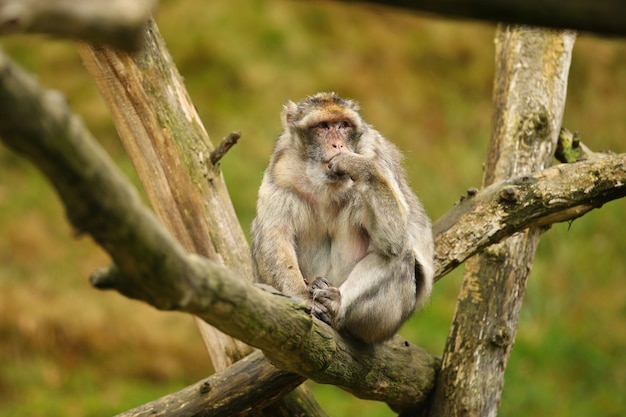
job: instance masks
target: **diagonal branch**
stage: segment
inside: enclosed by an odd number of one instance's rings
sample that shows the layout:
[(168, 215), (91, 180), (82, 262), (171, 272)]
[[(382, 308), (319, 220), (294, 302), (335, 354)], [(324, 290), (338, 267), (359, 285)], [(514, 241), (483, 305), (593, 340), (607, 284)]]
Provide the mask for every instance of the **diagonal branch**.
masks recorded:
[(461, 201), (434, 224), (436, 255), (436, 277), (441, 278), (467, 259), (486, 247), (527, 228), (533, 226), (546, 226), (554, 223), (573, 220), (596, 208), (600, 207), (607, 202), (626, 196), (626, 154), (619, 154), (568, 164), (560, 164), (534, 174), (514, 178), (494, 184)]
[(120, 414), (116, 417), (178, 417), (189, 416), (234, 417), (246, 415), (252, 410), (258, 410), (265, 407), (292, 390), (303, 382), (305, 378), (293, 373), (278, 370), (266, 360), (261, 351), (257, 351), (236, 362), (228, 368), (183, 389)]
[[(375, 346), (361, 346), (337, 334), (327, 326), (311, 317), (305, 306), (296, 300), (275, 295), (233, 277), (232, 272), (216, 263), (185, 252), (141, 202), (134, 189), (123, 177), (57, 92), (43, 91), (33, 79), (0, 53), (0, 138), (7, 146), (31, 160), (54, 185), (65, 205), (69, 219), (78, 230), (88, 233), (112, 256), (116, 266), (94, 278), (94, 285), (113, 288), (126, 296), (142, 300), (160, 309), (185, 311), (198, 316), (227, 333), (263, 350), (272, 363), (283, 370), (294, 372), (316, 381), (340, 386), (360, 397), (385, 401), (398, 411), (419, 404), (432, 388), (437, 362), (431, 355), (397, 337), (387, 343)], [(435, 225), (438, 249), (437, 266), (440, 276), (476, 251), (478, 245), (487, 245), (528, 226), (527, 216), (540, 224), (573, 218), (581, 213), (558, 215), (578, 206), (595, 207), (626, 194), (626, 155), (614, 155), (595, 161), (588, 161), (554, 167), (535, 175), (495, 185), (459, 205)], [(467, 240), (467, 245), (455, 246), (450, 242)], [(487, 207), (478, 215), (479, 207)]]

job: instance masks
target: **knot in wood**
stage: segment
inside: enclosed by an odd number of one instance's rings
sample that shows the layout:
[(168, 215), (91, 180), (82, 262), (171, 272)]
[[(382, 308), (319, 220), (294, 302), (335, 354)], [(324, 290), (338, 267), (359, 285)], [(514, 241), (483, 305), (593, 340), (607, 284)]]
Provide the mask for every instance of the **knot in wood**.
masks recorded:
[(210, 382), (206, 381), (204, 383), (203, 382), (199, 388), (199, 393), (202, 394), (206, 394), (210, 392), (212, 388)]
[(471, 187), (467, 189), (467, 196), (471, 198), (477, 194), (479, 190), (475, 187)]
[(518, 198), (518, 194), (516, 188), (510, 185), (503, 188), (500, 193), (500, 201), (508, 203), (513, 203), (517, 202)]
[(503, 326), (498, 326), (495, 330), (492, 336), (490, 342), (494, 345), (501, 348), (506, 346), (510, 343), (511, 337), (509, 332), (507, 328)]

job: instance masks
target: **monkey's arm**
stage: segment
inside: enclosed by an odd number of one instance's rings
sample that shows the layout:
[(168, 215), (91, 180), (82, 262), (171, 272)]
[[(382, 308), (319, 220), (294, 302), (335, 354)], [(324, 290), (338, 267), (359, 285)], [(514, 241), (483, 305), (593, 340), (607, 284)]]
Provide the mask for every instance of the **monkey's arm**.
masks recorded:
[(390, 256), (396, 256), (402, 253), (406, 245), (407, 223), (407, 211), (406, 202), (401, 197), (400, 188), (391, 172), (385, 173), (382, 166), (374, 159), (352, 152), (342, 152), (331, 159), (328, 167), (338, 175), (348, 175), (354, 182), (355, 189), (361, 194), (364, 207), (362, 222), (370, 236), (371, 242), (379, 251)]
[(295, 249), (293, 215), (295, 201), (293, 196), (283, 190), (274, 190), (268, 198), (261, 192), (260, 194), (257, 217), (253, 223), (251, 232), (252, 236), (252, 256), (257, 280), (270, 285), (287, 295), (300, 297), (304, 299), (308, 298), (308, 289), (300, 270)]

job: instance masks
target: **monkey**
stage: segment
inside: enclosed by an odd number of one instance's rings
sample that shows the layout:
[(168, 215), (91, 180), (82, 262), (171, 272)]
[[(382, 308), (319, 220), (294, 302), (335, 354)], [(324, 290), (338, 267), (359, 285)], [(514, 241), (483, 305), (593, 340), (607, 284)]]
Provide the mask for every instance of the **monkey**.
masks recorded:
[(420, 201), (411, 190), (403, 170), (400, 151), (362, 118), (358, 102), (340, 97), (335, 93), (318, 93), (299, 103), (288, 101), (283, 107), (281, 118), (283, 131), (277, 139), (258, 193), (257, 213), (251, 227), (251, 251), (256, 281), (272, 286), (284, 294), (306, 300), (311, 308), (311, 313), (340, 332), (347, 333), (368, 344), (382, 342), (392, 337), (407, 318), (430, 297), (434, 272), (433, 262), (434, 254), (431, 223)]

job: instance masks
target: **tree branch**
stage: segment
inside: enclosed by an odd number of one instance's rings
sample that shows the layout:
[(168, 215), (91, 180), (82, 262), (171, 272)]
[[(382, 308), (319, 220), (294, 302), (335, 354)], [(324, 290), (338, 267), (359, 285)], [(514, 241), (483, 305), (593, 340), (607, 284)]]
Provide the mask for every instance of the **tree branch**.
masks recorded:
[(55, 187), (65, 205), (68, 217), (76, 229), (90, 234), (112, 257), (116, 266), (94, 277), (95, 286), (113, 288), (128, 297), (142, 300), (162, 310), (178, 310), (195, 315), (248, 344), (262, 349), (273, 364), (285, 370), (298, 373), (319, 382), (341, 386), (358, 396), (383, 401), (399, 409), (421, 400), (432, 387), (436, 361), (432, 356), (398, 337), (386, 344), (372, 347), (355, 344), (338, 335), (328, 326), (312, 317), (302, 302), (271, 294), (241, 280), (233, 278), (234, 273), (214, 262), (185, 252), (141, 203), (137, 194), (57, 93), (42, 91), (35, 80), (9, 61), (6, 56), (0, 54), (0, 136), (6, 145), (25, 156), (41, 169)]
[(487, 247), (526, 228), (534, 226), (542, 227), (554, 223), (572, 220), (610, 201), (626, 196), (626, 154), (618, 154), (569, 164), (560, 164), (534, 174), (525, 175), (496, 183), (461, 201), (447, 213), (434, 223), (436, 258), (436, 277), (440, 278), (470, 257)]
[(249, 344), (263, 349), (270, 360), (280, 368), (301, 374), (319, 382), (343, 386), (357, 395), (380, 400), (401, 408), (424, 397), (434, 379), (435, 361), (428, 353), (397, 338), (392, 342), (376, 347), (361, 347), (337, 336), (331, 328), (312, 318), (301, 302), (275, 296), (233, 277), (232, 272), (212, 261), (186, 253), (155, 219), (154, 215), (141, 204), (138, 196), (80, 122), (55, 93), (41, 91), (35, 81), (10, 62), (6, 56), (0, 56), (0, 136), (7, 145), (27, 157), (44, 172), (60, 194), (71, 222), (80, 231), (88, 232), (112, 257), (117, 266), (95, 278), (96, 286), (114, 288), (126, 296), (144, 301), (160, 309), (184, 311), (195, 315)]
[[(457, 305), (444, 351), (441, 370), (438, 376), (429, 417), (449, 417), (465, 415), (497, 415), (504, 381), (504, 371), (516, 336), (518, 319), (527, 280), (543, 228), (530, 226), (481, 252), (466, 263)], [(494, 83), (493, 127), (483, 180), (484, 187), (520, 176), (523, 185), (526, 175), (541, 170), (553, 161), (564, 109), (568, 74), (575, 35), (566, 31), (549, 31), (523, 26), (499, 25), (495, 36), (496, 54), (496, 75)], [(518, 200), (517, 183), (513, 183), (492, 197), (497, 202), (491, 213), (507, 212), (509, 205), (520, 211), (519, 220), (523, 222), (525, 208), (532, 205), (532, 200)], [(542, 201), (547, 209), (555, 202), (550, 198)], [(560, 195), (566, 203), (570, 199), (567, 191)], [(502, 224), (492, 223), (493, 228), (501, 228)], [(453, 398), (448, 394), (454, 392)]]
[(85, 0), (78, 2), (74, 0), (3, 0), (0, 4), (0, 34), (29, 33), (39, 33), (82, 40), (88, 42), (108, 44), (117, 48), (129, 51), (135, 51), (142, 45), (145, 24), (151, 13), (156, 0), (138, 0), (134, 1), (116, 0), (109, 1), (95, 0)]
[(222, 371), (181, 390), (120, 414), (116, 417), (179, 417), (204, 415), (214, 417), (235, 417), (245, 415), (252, 410), (257, 410), (265, 407), (292, 390), (306, 379), (294, 373), (278, 370), (266, 360), (261, 352), (257, 351)]
[(216, 165), (225, 155), (237, 142), (241, 136), (241, 132), (239, 131), (232, 132), (221, 141), (217, 148), (212, 151), (209, 158), (212, 165)]
[(593, 32), (604, 35), (619, 36), (626, 36), (626, 3), (620, 0), (605, 0), (601, 1), (585, 0), (452, 0), (439, 1), (425, 0), (340, 0), (349, 3), (369, 3), (402, 8), (420, 12), (430, 13), (447, 17), (520, 24)]
[[(154, 20), (150, 19), (147, 25), (142, 50), (132, 55), (102, 47), (78, 44), (77, 49), (109, 108), (118, 133), (137, 171), (147, 197), (158, 218), (186, 251), (204, 256), (226, 266), (240, 278), (252, 281), (252, 268), (248, 244), (229, 197), (224, 180), (218, 167), (207, 162), (208, 156), (214, 152), (212, 143), (188, 94), (181, 77)], [(196, 317), (196, 323), (216, 371), (226, 368), (252, 351), (251, 347), (221, 332)], [(266, 409), (255, 409), (254, 416), (297, 415), (304, 417), (327, 416), (305, 385), (301, 386)]]

